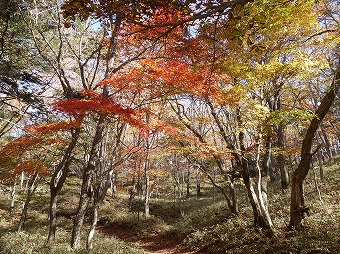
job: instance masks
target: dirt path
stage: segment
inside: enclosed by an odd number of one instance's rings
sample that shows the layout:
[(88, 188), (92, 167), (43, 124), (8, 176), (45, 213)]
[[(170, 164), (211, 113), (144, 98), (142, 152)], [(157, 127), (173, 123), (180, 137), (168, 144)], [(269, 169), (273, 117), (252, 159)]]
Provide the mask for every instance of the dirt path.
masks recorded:
[(139, 247), (143, 249), (145, 254), (192, 254), (197, 253), (191, 251), (183, 245), (182, 240), (177, 238), (170, 235), (164, 235), (160, 233), (153, 233), (146, 235), (141, 235), (143, 236), (138, 235), (134, 232), (128, 228), (113, 224), (109, 224), (107, 225), (102, 225), (98, 227), (98, 230), (109, 235), (115, 236), (117, 238), (126, 242), (133, 243), (137, 244)]

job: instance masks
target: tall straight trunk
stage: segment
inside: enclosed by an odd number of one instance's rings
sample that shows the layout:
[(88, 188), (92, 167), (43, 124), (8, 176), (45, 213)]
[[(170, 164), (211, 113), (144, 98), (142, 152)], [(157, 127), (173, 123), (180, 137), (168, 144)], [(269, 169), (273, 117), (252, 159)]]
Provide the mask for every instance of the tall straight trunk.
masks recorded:
[(17, 231), (19, 232), (22, 231), (26, 220), (28, 210), (28, 206), (36, 189), (37, 185), (36, 187), (35, 183), (38, 177), (38, 173), (36, 171), (29, 179), (27, 189), (26, 199), (22, 211), (21, 216), (18, 227)]
[(78, 140), (80, 133), (80, 128), (76, 128), (72, 131), (71, 129), (72, 139), (67, 148), (60, 163), (58, 165), (52, 176), (50, 183), (50, 194), (49, 217), (49, 232), (47, 241), (49, 244), (53, 243), (55, 239), (56, 225), (57, 216), (56, 215), (58, 195), (60, 192), (66, 180), (69, 171), (69, 167), (72, 159), (72, 154)]
[(322, 182), (324, 181), (324, 177), (323, 164), (322, 154), (320, 150), (317, 153), (318, 162), (319, 166), (320, 177), (320, 181)]
[(96, 132), (93, 141), (89, 159), (86, 167), (84, 170), (79, 203), (76, 216), (75, 215), (72, 234), (71, 244), (72, 248), (77, 249), (80, 247), (80, 242), (81, 230), (83, 225), (84, 219), (89, 201), (91, 197), (91, 181), (95, 171), (96, 164), (98, 160), (98, 156), (101, 142), (102, 141), (105, 124), (106, 117), (104, 115), (100, 115), (97, 124), (96, 128)]
[(297, 168), (294, 172), (292, 178), (291, 198), (290, 213), (290, 219), (289, 228), (293, 228), (299, 231), (302, 227), (302, 221), (306, 213), (308, 216), (308, 208), (305, 203), (303, 187), (303, 183), (309, 171), (312, 158), (314, 154), (318, 149), (314, 152), (311, 152), (312, 148), (313, 141), (319, 126), (321, 122), (324, 118), (328, 112), (336, 96), (339, 91), (340, 81), (340, 65), (338, 65), (334, 77), (333, 81), (330, 87), (327, 91), (320, 103), (315, 113), (315, 117), (311, 121), (302, 144), (301, 151), (301, 159), (299, 164)]
[(326, 153), (327, 151), (328, 158), (332, 158), (333, 156), (333, 154), (331, 148), (332, 147), (327, 134), (326, 130), (322, 128), (321, 131), (322, 135), (322, 139), (325, 145)]
[(196, 199), (200, 198), (202, 194), (201, 193), (201, 184), (200, 186), (201, 182), (200, 184), (201, 179), (200, 174), (199, 172), (196, 172)]
[(21, 173), (20, 182), (20, 192), (23, 191), (23, 186), (25, 178), (25, 173), (23, 172)]
[(136, 179), (135, 175), (133, 175), (132, 182), (132, 186), (130, 190), (129, 191), (129, 203), (130, 207), (132, 207), (133, 201), (137, 192), (137, 186)]
[(267, 135), (265, 145), (265, 153), (263, 157), (262, 167), (264, 172), (266, 172), (266, 176), (269, 174), (271, 182), (275, 180), (273, 168), (272, 157), (272, 140), (271, 133), (267, 133)]
[(285, 164), (285, 157), (283, 153), (283, 151), (285, 147), (284, 132), (284, 128), (282, 123), (280, 123), (277, 129), (278, 145), (278, 147), (280, 150), (279, 154), (277, 156), (277, 161), (279, 168), (280, 172), (281, 186), (282, 190), (288, 189), (289, 185), (289, 176), (287, 168)]
[[(177, 181), (177, 185), (178, 199), (178, 205), (180, 213), (180, 214), (183, 218), (185, 214), (184, 203), (184, 198), (183, 186), (184, 182), (182, 181), (181, 180), (181, 173), (179, 173)], [(182, 173), (183, 175), (183, 172)]]
[(147, 169), (145, 172), (145, 192), (144, 209), (144, 213), (146, 217), (149, 217), (150, 215), (150, 179), (149, 174)]
[(94, 236), (98, 220), (99, 214), (99, 205), (100, 203), (99, 198), (100, 193), (99, 192), (99, 187), (94, 195), (93, 200), (93, 206), (91, 222), (90, 228), (89, 232), (87, 236), (87, 243), (86, 247), (88, 251), (93, 249), (93, 244)]
[[(93, 248), (93, 243), (95, 231), (96, 226), (98, 221), (99, 213), (99, 203), (96, 199), (96, 202), (95, 200), (94, 203), (92, 214), (92, 217), (90, 229), (88, 234), (87, 243), (87, 250), (92, 250)], [(94, 201), (95, 199), (97, 198), (94, 198)]]
[(57, 199), (58, 195), (57, 190), (53, 188), (53, 190), (51, 187), (50, 192), (50, 196), (49, 215), (49, 228), (48, 241), (47, 239), (48, 244), (52, 244), (54, 242), (55, 238), (56, 229), (57, 215), (56, 216), (57, 208)]
[[(149, 157), (150, 153), (151, 146), (154, 140), (155, 136), (153, 136), (151, 140), (151, 142), (147, 137), (146, 140), (146, 152), (144, 168), (145, 180), (145, 188), (144, 207), (144, 213), (146, 217), (149, 217), (150, 215), (150, 178), (149, 174), (150, 156)], [(147, 121), (149, 120), (147, 117)]]
[(16, 176), (13, 184), (11, 187), (11, 195), (10, 193), (11, 197), (10, 210), (10, 214), (12, 214), (14, 210), (15, 200), (16, 188), (17, 178)]
[(234, 183), (233, 180), (232, 180), (229, 185), (229, 190), (232, 202), (231, 211), (232, 213), (237, 215), (239, 213), (239, 209), (238, 204), (237, 196)]
[[(276, 130), (277, 142), (277, 147), (278, 147), (280, 151), (276, 158), (280, 173), (281, 186), (282, 190), (288, 189), (289, 185), (289, 176), (287, 167), (285, 165), (285, 157), (283, 153), (285, 147), (285, 143), (284, 126), (282, 122), (277, 126)], [(269, 100), (269, 104), (271, 111), (275, 112), (281, 110), (282, 106), (281, 100), (282, 88), (284, 84), (284, 83), (280, 82), (282, 83), (273, 82), (274, 93), (272, 97), (273, 98), (266, 98)]]
[(112, 198), (116, 198), (117, 196), (117, 186), (118, 176), (118, 172), (116, 171), (111, 171), (110, 176), (110, 186), (112, 193)]
[(191, 180), (190, 182), (191, 173), (190, 168), (189, 166), (187, 170), (187, 174), (186, 189), (186, 197), (189, 198), (190, 196), (190, 188)]
[[(144, 167), (145, 185), (144, 207), (144, 211), (145, 217), (149, 217), (150, 215), (150, 197), (151, 193), (150, 188), (151, 188), (150, 183), (150, 177), (149, 173), (150, 167), (150, 154), (151, 148), (156, 137), (156, 133), (155, 133), (149, 138), (150, 137), (146, 137), (145, 142), (145, 146), (146, 150)], [(150, 120), (150, 114), (147, 114), (146, 117), (146, 122), (148, 123)]]

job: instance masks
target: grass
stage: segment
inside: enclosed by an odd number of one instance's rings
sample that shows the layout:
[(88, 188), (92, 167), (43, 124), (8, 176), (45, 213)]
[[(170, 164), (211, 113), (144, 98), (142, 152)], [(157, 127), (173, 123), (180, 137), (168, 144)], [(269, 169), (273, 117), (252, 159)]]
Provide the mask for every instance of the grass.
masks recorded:
[[(59, 254), (72, 253), (77, 253), (81, 254), (88, 252), (83, 248), (76, 251), (70, 248), (69, 241), (70, 243), (70, 232), (63, 230), (58, 230), (56, 244), (49, 246), (45, 243), (47, 239), (46, 235), (48, 228), (46, 227), (40, 227), (33, 232), (31, 231), (19, 232), (12, 232), (0, 237), (0, 253), (12, 254), (25, 253), (25, 254), (34, 253), (44, 254), (49, 253)], [(105, 254), (109, 253), (124, 254), (138, 254), (143, 252), (131, 244), (126, 243), (114, 238), (108, 238), (105, 234), (98, 233), (95, 242), (95, 247), (92, 253), (95, 254)]]
[[(199, 200), (194, 197), (187, 198), (184, 203), (185, 216), (181, 215), (178, 205), (168, 200), (160, 199), (152, 199), (150, 211), (152, 215), (150, 218), (138, 217), (138, 206), (129, 207), (126, 194), (120, 193), (118, 199), (106, 198), (100, 210), (100, 227), (125, 232), (136, 238), (149, 235), (162, 234), (165, 239), (182, 238), (183, 243), (199, 253), (301, 253), (328, 253), (335, 254), (340, 253), (340, 183), (339, 172), (340, 156), (325, 164), (325, 179), (322, 184), (318, 179), (318, 186), (321, 192), (321, 201), (317, 191), (312, 169), (306, 180), (305, 187), (307, 205), (311, 207), (311, 216), (304, 219), (305, 230), (299, 232), (286, 230), (289, 218), (289, 191), (282, 192), (279, 182), (269, 183), (268, 190), (269, 210), (275, 226), (275, 237), (269, 238), (265, 231), (252, 227), (252, 212), (243, 189), (238, 190), (240, 213), (237, 217), (231, 214), (222, 198), (217, 195), (213, 201), (211, 188), (207, 185), (202, 187), (203, 195)], [(18, 204), (12, 215), (8, 213), (9, 201), (9, 192), (3, 188), (0, 192), (0, 254), (16, 253), (86, 253), (84, 247), (76, 252), (69, 247), (72, 227), (72, 219), (64, 216), (58, 217), (58, 224), (56, 244), (49, 246), (45, 244), (48, 231), (48, 225), (46, 209), (48, 205), (48, 193), (42, 188), (35, 196), (30, 207), (25, 231), (20, 233), (15, 232), (20, 214), (20, 208)], [(107, 253), (144, 253), (137, 245), (123, 241), (102, 230), (96, 233), (94, 253), (102, 254)], [(70, 178), (61, 195), (58, 210), (67, 213), (72, 213), (76, 208), (78, 197), (79, 179)], [(85, 224), (84, 239), (89, 225)]]
[(307, 205), (311, 207), (311, 216), (305, 219), (303, 224), (307, 226), (305, 231), (299, 232), (293, 231), (289, 232), (286, 230), (289, 220), (289, 203), (290, 191), (282, 193), (278, 182), (270, 183), (269, 188), (269, 201), (270, 211), (275, 227), (276, 236), (273, 238), (268, 238), (265, 232), (252, 227), (252, 212), (248, 205), (244, 206), (245, 196), (240, 194), (241, 210), (240, 215), (236, 217), (231, 217), (223, 203), (206, 207), (188, 215), (185, 219), (184, 223), (178, 223), (178, 230), (181, 225), (186, 235), (186, 240), (188, 244), (202, 251), (206, 250), (209, 253), (333, 253), (335, 254), (340, 253), (340, 212), (339, 199), (340, 195), (339, 166), (339, 157), (332, 163), (326, 164), (325, 173), (326, 178), (322, 184), (318, 183), (321, 192), (322, 202), (319, 200), (319, 196), (314, 185), (314, 178), (312, 170), (307, 179), (306, 189), (305, 187)]

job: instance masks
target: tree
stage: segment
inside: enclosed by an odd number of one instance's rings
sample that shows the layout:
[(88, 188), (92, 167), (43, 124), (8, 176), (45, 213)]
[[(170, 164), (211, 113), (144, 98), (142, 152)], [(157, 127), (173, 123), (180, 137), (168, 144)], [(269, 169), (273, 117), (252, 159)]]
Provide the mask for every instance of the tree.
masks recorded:
[(314, 145), (314, 151), (312, 151), (313, 147), (313, 142), (319, 128), (330, 109), (335, 99), (338, 95), (340, 83), (339, 47), (339, 22), (336, 13), (338, 13), (337, 3), (333, 1), (327, 1), (319, 8), (321, 9), (320, 16), (320, 22), (329, 29), (320, 30), (322, 31), (312, 36), (308, 39), (312, 39), (316, 36), (319, 36), (326, 41), (330, 39), (333, 43), (329, 45), (329, 49), (333, 50), (330, 57), (334, 67), (333, 71), (333, 79), (330, 86), (325, 89), (324, 94), (320, 102), (316, 103), (317, 107), (305, 133), (301, 148), (300, 157), (300, 161), (292, 177), (292, 182), (290, 210), (290, 219), (289, 228), (300, 230), (303, 228), (302, 221), (306, 214), (309, 215), (309, 209), (306, 205), (304, 195), (303, 183), (309, 171), (313, 157), (321, 147), (320, 143), (316, 148)]
[(15, 0), (6, 1), (2, 0), (0, 3), (2, 7), (0, 11), (0, 74), (0, 94), (1, 98), (0, 103), (1, 108), (0, 117), (0, 138), (4, 138), (17, 124), (21, 125), (20, 121), (34, 118), (34, 116), (46, 110), (43, 100), (40, 97), (46, 89), (46, 83), (39, 74), (37, 70), (46, 68), (42, 59), (32, 49), (32, 45), (30, 40), (27, 35), (28, 30), (20, 14), (19, 8), (20, 2)]
[(294, 172), (292, 178), (291, 200), (290, 211), (290, 220), (289, 227), (299, 230), (302, 228), (301, 220), (305, 217), (305, 214), (309, 215), (309, 209), (305, 203), (303, 187), (303, 183), (309, 171), (311, 162), (313, 157), (318, 151), (321, 147), (317, 147), (312, 153), (313, 142), (318, 128), (324, 118), (328, 112), (338, 93), (340, 85), (340, 64), (335, 71), (333, 81), (331, 85), (320, 102), (319, 106), (315, 112), (315, 116), (311, 121), (304, 138), (301, 149), (301, 158), (299, 164), (297, 168)]
[(29, 204), (41, 177), (50, 175), (50, 171), (48, 169), (55, 159), (53, 153), (49, 156), (48, 155), (42, 156), (38, 156), (42, 149), (54, 149), (56, 145), (64, 142), (65, 141), (58, 137), (58, 132), (62, 132), (78, 125), (78, 123), (70, 122), (55, 122), (51, 123), (25, 127), (26, 134), (6, 144), (0, 151), (1, 160), (0, 161), (0, 178), (7, 182), (16, 182), (17, 176), (23, 173), (29, 176), (27, 187), (26, 199), (22, 211), (21, 219), (19, 220), (18, 231), (22, 230), (25, 222)]

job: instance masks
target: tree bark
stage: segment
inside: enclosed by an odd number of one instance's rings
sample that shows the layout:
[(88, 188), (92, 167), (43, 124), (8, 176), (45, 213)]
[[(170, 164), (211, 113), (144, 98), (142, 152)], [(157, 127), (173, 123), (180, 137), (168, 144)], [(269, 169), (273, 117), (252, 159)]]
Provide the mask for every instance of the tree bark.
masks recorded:
[(150, 180), (148, 170), (145, 170), (145, 194), (144, 207), (144, 211), (145, 217), (149, 217), (150, 215)]
[(265, 169), (262, 175), (260, 164), (260, 157), (261, 145), (260, 147), (262, 135), (260, 133), (257, 146), (256, 163), (256, 168), (257, 194), (258, 202), (260, 207), (261, 213), (264, 218), (266, 224), (265, 226), (269, 228), (272, 228), (273, 224), (269, 214), (268, 208), (267, 193), (268, 171), (266, 170)]
[(116, 198), (117, 196), (117, 185), (118, 177), (118, 173), (115, 169), (115, 171), (111, 171), (110, 176), (110, 186), (112, 193), (112, 198)]
[[(271, 230), (272, 224), (269, 214), (268, 210), (264, 205), (261, 181), (261, 170), (259, 164), (259, 158), (260, 154), (259, 149), (257, 152), (256, 166), (257, 170), (257, 189), (258, 193), (257, 196), (253, 185), (252, 180), (250, 176), (250, 172), (248, 163), (245, 152), (246, 152), (245, 145), (245, 134), (243, 131), (239, 131), (239, 135), (238, 137), (240, 149), (241, 154), (237, 156), (237, 160), (238, 164), (242, 166), (242, 176), (247, 192), (248, 197), (253, 211), (254, 223), (255, 227), (265, 228)], [(240, 109), (238, 109), (237, 116), (237, 120), (240, 127), (242, 126), (242, 122), (240, 113)], [(260, 148), (258, 143), (258, 148)]]
[(308, 207), (306, 206), (304, 198), (303, 183), (309, 171), (312, 157), (316, 151), (312, 153), (312, 144), (318, 128), (321, 122), (324, 118), (328, 112), (339, 90), (340, 76), (340, 67), (339, 64), (335, 73), (333, 81), (328, 91), (324, 96), (319, 105), (315, 113), (316, 116), (312, 119), (308, 128), (304, 139), (302, 144), (301, 151), (301, 159), (299, 164), (292, 177), (291, 201), (290, 210), (290, 220), (289, 227), (294, 229), (299, 230), (303, 227), (302, 225), (302, 221), (305, 215), (305, 214), (309, 215)]
[[(151, 146), (155, 137), (156, 136), (153, 136), (151, 142), (147, 137), (146, 140), (146, 152), (144, 168), (145, 180), (145, 190), (144, 207), (144, 211), (145, 217), (149, 217), (150, 215), (150, 178), (149, 174), (150, 156), (149, 157), (150, 153)], [(149, 120), (148, 118), (147, 121)]]
[(325, 145), (325, 148), (329, 159), (333, 157), (333, 154), (331, 148), (332, 147), (327, 134), (326, 130), (322, 128), (321, 131), (322, 135), (322, 139)]
[(186, 197), (189, 198), (190, 196), (190, 188), (191, 180), (190, 182), (191, 174), (190, 168), (189, 166), (187, 170), (187, 174), (186, 189)]
[(201, 192), (201, 188), (200, 184), (201, 180), (201, 177), (199, 172), (196, 172), (196, 199), (200, 198), (202, 196)]
[(324, 181), (324, 177), (323, 164), (322, 154), (320, 150), (317, 153), (318, 162), (319, 166), (320, 177), (320, 181), (322, 182)]
[(37, 186), (36, 187), (35, 182), (38, 177), (38, 173), (36, 171), (30, 178), (28, 182), (28, 186), (26, 198), (23, 209), (22, 210), (21, 217), (19, 222), (18, 229), (17, 231), (20, 232), (22, 231), (26, 220), (28, 208), (28, 206), (32, 198), (34, 192)]
[[(289, 176), (287, 168), (285, 165), (285, 157), (283, 153), (285, 147), (285, 143), (284, 126), (282, 122), (277, 126), (276, 134), (277, 132), (277, 145), (280, 151), (280, 152), (277, 156), (277, 161), (279, 168), (280, 173), (281, 185), (282, 190), (288, 189), (289, 185)], [(274, 96), (273, 111), (276, 111), (281, 110), (282, 106), (281, 99), (281, 92), (283, 84), (276, 84), (275, 82), (274, 86), (275, 92)]]
[(280, 172), (281, 186), (282, 190), (288, 189), (289, 185), (289, 176), (287, 168), (285, 164), (285, 158), (283, 154), (284, 146), (285, 148), (284, 133), (284, 128), (282, 123), (278, 126), (277, 130), (278, 142), (278, 146), (280, 150), (280, 152), (277, 156), (277, 161), (279, 168)]
[(48, 238), (47, 242), (50, 244), (54, 242), (55, 238), (56, 227), (56, 223), (57, 217), (56, 218), (57, 203), (57, 199), (58, 195), (62, 188), (66, 180), (69, 171), (69, 167), (72, 159), (72, 154), (75, 147), (80, 134), (80, 128), (75, 128), (77, 129), (71, 130), (72, 139), (65, 152), (61, 161), (58, 165), (52, 176), (50, 183), (50, 194), (49, 217), (49, 231)]
[(87, 250), (92, 250), (93, 248), (93, 243), (95, 231), (96, 226), (98, 221), (99, 213), (99, 203), (98, 201), (94, 201), (94, 205), (92, 213), (92, 219), (90, 229), (88, 234), (87, 243)]
[(13, 184), (11, 187), (11, 195), (10, 193), (11, 198), (10, 209), (10, 214), (12, 214), (14, 210), (15, 200), (16, 188), (17, 178), (16, 176)]
[(72, 248), (77, 249), (80, 247), (80, 241), (81, 229), (83, 225), (84, 219), (89, 201), (91, 197), (91, 181), (95, 171), (96, 164), (98, 160), (98, 154), (100, 149), (100, 145), (103, 137), (103, 133), (105, 125), (105, 121), (106, 117), (104, 115), (100, 115), (97, 123), (96, 132), (92, 144), (89, 160), (83, 174), (83, 179), (81, 189), (80, 199), (78, 207), (76, 216), (74, 220), (71, 243)]

